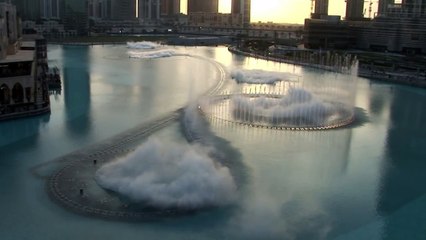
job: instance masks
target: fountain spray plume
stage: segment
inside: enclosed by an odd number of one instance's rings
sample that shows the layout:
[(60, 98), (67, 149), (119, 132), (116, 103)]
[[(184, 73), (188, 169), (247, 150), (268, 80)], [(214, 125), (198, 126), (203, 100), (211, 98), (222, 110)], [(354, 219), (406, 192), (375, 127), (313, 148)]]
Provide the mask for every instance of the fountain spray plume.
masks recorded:
[[(353, 76), (346, 73), (335, 73), (335, 77), (329, 76), (332, 74), (323, 74), (328, 78), (318, 78), (311, 80), (301, 80), (295, 75), (286, 73), (259, 71), (261, 70), (237, 70), (232, 75), (238, 84), (240, 91), (230, 95), (216, 96), (211, 97), (207, 104), (200, 104), (202, 111), (209, 116), (227, 121), (258, 127), (265, 127), (278, 129), (301, 130), (322, 130), (344, 126), (352, 122), (354, 118), (354, 93), (353, 88), (354, 81)], [(341, 61), (339, 68), (343, 66), (349, 70), (356, 61), (350, 56), (335, 58)], [(298, 80), (290, 80), (295, 76)]]
[(228, 168), (221, 165), (210, 158), (209, 153), (211, 150), (199, 145), (186, 145), (161, 141), (155, 138), (150, 138), (146, 143), (127, 156), (114, 162), (107, 164), (97, 171), (96, 176), (96, 180), (102, 187), (118, 193), (128, 198), (133, 202), (146, 204), (153, 207), (167, 209), (167, 208), (194, 209), (226, 205), (232, 203), (236, 198), (236, 186)]
[(160, 45), (156, 43), (147, 41), (142, 41), (140, 42), (127, 42), (127, 48), (132, 49), (154, 49), (159, 47)]
[(260, 70), (249, 70), (235, 69), (231, 71), (231, 76), (237, 83), (260, 84), (268, 84), (272, 85), (277, 83), (278, 82), (283, 81), (289, 79), (293, 79), (298, 76), (293, 74), (280, 72), (275, 72)]

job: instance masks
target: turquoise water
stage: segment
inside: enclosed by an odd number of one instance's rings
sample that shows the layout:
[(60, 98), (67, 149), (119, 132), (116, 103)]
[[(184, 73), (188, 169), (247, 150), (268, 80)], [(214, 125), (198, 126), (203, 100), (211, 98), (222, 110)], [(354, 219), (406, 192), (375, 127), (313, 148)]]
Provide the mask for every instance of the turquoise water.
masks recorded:
[[(362, 119), (354, 127), (320, 132), (293, 132), (256, 129), (215, 121), (211, 122), (211, 129), (219, 137), (229, 141), (240, 153), (246, 179), (240, 192), (240, 198), (234, 206), (201, 212), (193, 215), (151, 222), (127, 223), (101, 220), (80, 216), (67, 211), (50, 201), (44, 189), (45, 178), (56, 169), (48, 163), (58, 157), (106, 139), (137, 125), (183, 106), (216, 84), (219, 73), (212, 63), (187, 56), (152, 59), (130, 59), (125, 45), (84, 47), (51, 45), (48, 52), (51, 63), (62, 70), (63, 92), (51, 95), (52, 111), (50, 115), (4, 122), (0, 122), (0, 239), (201, 239), (426, 239), (426, 127), (426, 92), (421, 89), (373, 82), (363, 79), (357, 79), (355, 106)], [(212, 48), (201, 47), (197, 48), (172, 48), (177, 52), (215, 59), (224, 65), (253, 69), (294, 72), (311, 81), (320, 78), (344, 78), (342, 75), (232, 55), (223, 47)], [(155, 134), (160, 138), (183, 141), (176, 123)], [(48, 165), (35, 175), (34, 168), (42, 164)]]

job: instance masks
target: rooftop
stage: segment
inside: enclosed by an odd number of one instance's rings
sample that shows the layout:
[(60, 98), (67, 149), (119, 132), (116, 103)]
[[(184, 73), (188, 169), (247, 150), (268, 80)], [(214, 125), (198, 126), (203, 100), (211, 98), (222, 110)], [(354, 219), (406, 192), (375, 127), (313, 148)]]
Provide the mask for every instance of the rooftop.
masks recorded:
[(35, 45), (35, 41), (24, 41), (21, 43), (21, 47), (31, 47), (35, 48), (36, 44)]
[(0, 62), (0, 64), (10, 63), (19, 62), (24, 62), (33, 61), (34, 59), (34, 51), (32, 50), (20, 50), (14, 55), (7, 55), (5, 59), (1, 59)]

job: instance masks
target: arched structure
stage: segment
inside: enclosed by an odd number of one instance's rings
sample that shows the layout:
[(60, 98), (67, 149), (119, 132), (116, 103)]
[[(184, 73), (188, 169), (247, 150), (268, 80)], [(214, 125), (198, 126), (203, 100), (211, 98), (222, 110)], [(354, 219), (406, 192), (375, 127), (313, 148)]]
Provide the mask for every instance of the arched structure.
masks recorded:
[(0, 104), (3, 105), (10, 104), (10, 91), (9, 87), (5, 84), (4, 84), (0, 86)]
[(24, 90), (21, 84), (20, 83), (16, 83), (13, 87), (12, 92), (12, 98), (15, 104), (18, 103), (23, 103), (24, 101)]

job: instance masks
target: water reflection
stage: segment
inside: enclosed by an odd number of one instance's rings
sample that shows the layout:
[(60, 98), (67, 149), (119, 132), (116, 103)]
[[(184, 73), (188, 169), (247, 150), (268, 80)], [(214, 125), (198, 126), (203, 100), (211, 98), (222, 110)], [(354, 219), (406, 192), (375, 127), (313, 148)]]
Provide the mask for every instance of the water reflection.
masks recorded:
[(64, 96), (66, 119), (66, 125), (71, 135), (85, 135), (90, 131), (91, 125), (91, 113), (90, 108), (91, 100), (90, 77), (89, 70), (90, 66), (89, 55), (89, 49), (82, 47), (64, 46), (62, 53), (64, 61), (63, 77), (64, 89)]
[[(380, 214), (384, 216), (390, 215), (402, 208), (407, 206), (426, 194), (426, 177), (425, 173), (426, 165), (426, 152), (424, 149), (426, 145), (426, 127), (425, 129), (426, 110), (424, 106), (424, 96), (412, 89), (397, 88), (393, 93), (393, 100), (391, 104), (391, 109), (390, 118), (392, 122), (389, 127), (387, 136), (386, 157), (387, 160), (383, 169), (379, 199), (378, 198), (377, 209)], [(423, 212), (415, 208), (407, 212), (405, 218), (410, 219), (420, 227), (425, 226), (426, 222), (424, 215), (426, 207), (423, 201)], [(397, 222), (388, 221), (386, 229), (388, 235), (397, 236), (401, 230), (394, 225), (398, 225), (398, 219), (393, 219)]]
[[(368, 81), (360, 79), (357, 86), (356, 106), (367, 110), (368, 119), (355, 127), (321, 132), (293, 132), (256, 129), (220, 122), (212, 122), (213, 130), (241, 152), (246, 182), (241, 190), (242, 198), (232, 210), (222, 209), (164, 221), (138, 224), (103, 222), (71, 214), (52, 204), (43, 192), (43, 184), (31, 175), (29, 169), (33, 164), (51, 159), (80, 148), (81, 142), (93, 143), (130, 128), (147, 119), (177, 108), (186, 102), (190, 83), (204, 85), (217, 74), (209, 65), (203, 66), (199, 60), (182, 57), (150, 61), (160, 65), (154, 71), (147, 62), (136, 61), (129, 72), (129, 59), (125, 55), (126, 47), (99, 47), (98, 57), (92, 55), (96, 47), (62, 47), (65, 53), (60, 55), (64, 78), (64, 101), (53, 101), (52, 115), (0, 123), (0, 179), (2, 192), (1, 211), (7, 221), (0, 228), (7, 239), (45, 239), (43, 232), (83, 239), (95, 232), (100, 233), (104, 239), (132, 239), (136, 236), (148, 238), (179, 239), (335, 239), (424, 239), (426, 188), (425, 184), (426, 134), (424, 126), (426, 115), (424, 91), (395, 85), (374, 84), (370, 87)], [(277, 65), (260, 60), (228, 55), (226, 49), (216, 48), (215, 58), (249, 68), (263, 68), (275, 71), (292, 70), (293, 66), (281, 64)], [(312, 86), (316, 86), (315, 79), (329, 74), (307, 69), (300, 72), (303, 77), (311, 78)], [(187, 53), (201, 55), (202, 49), (188, 48)], [(176, 129), (163, 137), (181, 136)], [(115, 60), (101, 57), (105, 55), (114, 56)], [(90, 138), (81, 135), (91, 130)], [(52, 231), (52, 223), (61, 227)], [(86, 73), (90, 63), (90, 76)], [(30, 229), (22, 229), (26, 226), (34, 226)]]
[(236, 124), (229, 124), (219, 120), (212, 120), (212, 127), (217, 134), (228, 139), (242, 151), (245, 162), (251, 170), (250, 179), (241, 204), (241, 211), (230, 220), (229, 227), (235, 230), (230, 234), (237, 234), (234, 238), (246, 239), (327, 239), (337, 234), (336, 230), (342, 227), (335, 221), (348, 215), (341, 216), (327, 203), (332, 199), (340, 200), (338, 195), (347, 190), (337, 191), (333, 186), (337, 182), (346, 181), (352, 143), (352, 128), (327, 131), (279, 131), (256, 128), (243, 127)]
[(38, 138), (41, 127), (47, 124), (50, 120), (50, 114), (44, 114), (44, 115), (27, 118), (15, 119), (16, 120), (4, 121), (0, 122), (0, 156), (2, 157), (6, 155), (2, 151), (11, 150), (6, 147), (11, 144), (19, 144), (20, 146), (29, 144), (30, 145), (35, 144)]

